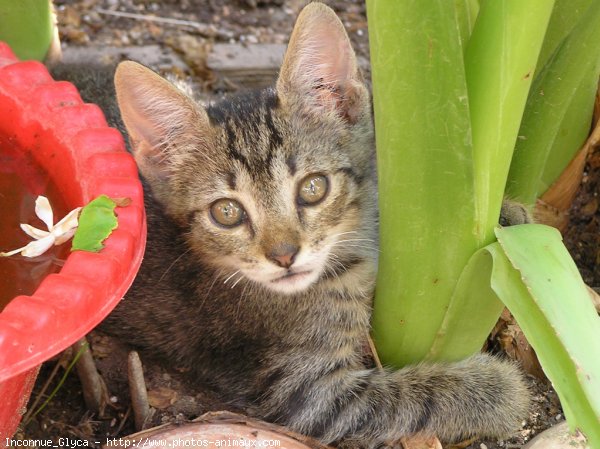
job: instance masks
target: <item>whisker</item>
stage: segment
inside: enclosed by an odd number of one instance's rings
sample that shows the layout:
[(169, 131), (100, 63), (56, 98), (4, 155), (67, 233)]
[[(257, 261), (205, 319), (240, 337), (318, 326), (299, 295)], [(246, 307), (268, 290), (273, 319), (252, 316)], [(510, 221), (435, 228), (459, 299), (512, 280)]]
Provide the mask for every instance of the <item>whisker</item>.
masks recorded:
[[(359, 279), (358, 274), (347, 268), (340, 260), (340, 256), (334, 252), (332, 250), (329, 255), (328, 263), (325, 267), (324, 271), (329, 274), (335, 279), (341, 280), (340, 279), (342, 275), (346, 276), (350, 276), (354, 279)], [(371, 298), (371, 293), (361, 288), (360, 283), (353, 286), (356, 290), (357, 295), (349, 291), (347, 292), (353, 301), (362, 301), (367, 298)], [(338, 273), (333, 267), (342, 267), (342, 272)]]
[(380, 252), (379, 248), (373, 245), (374, 246), (355, 244), (357, 243), (350, 243), (352, 244), (347, 244), (343, 246), (338, 246), (337, 249), (342, 250), (352, 250), (356, 251), (359, 249), (375, 252)]
[(380, 249), (378, 247), (374, 246), (365, 245), (355, 244), (349, 244), (342, 247), (341, 246), (342, 249), (347, 248), (357, 248), (366, 249), (374, 251), (380, 252)]
[(240, 298), (240, 304), (246, 296), (246, 294), (249, 290), (250, 295), (255, 290), (253, 282), (247, 282), (244, 287), (241, 293)]
[(337, 233), (330, 236), (329, 238), (335, 238), (343, 235), (352, 234), (358, 234), (358, 231), (347, 231), (345, 232)]
[(231, 287), (232, 290), (244, 277), (244, 276), (242, 273), (241, 276), (235, 281)]
[(364, 238), (360, 238), (356, 239), (347, 239), (336, 241), (335, 244), (339, 243), (352, 242), (364, 241), (367, 242), (375, 243), (376, 242), (372, 239)]
[(239, 268), (237, 271), (236, 271), (228, 277), (222, 282), (225, 284), (227, 284), (228, 281), (241, 271)]
[(330, 251), (329, 256), (332, 258), (328, 261), (335, 266), (331, 266), (328, 263), (325, 267), (326, 272), (338, 280), (340, 277), (340, 273), (337, 272), (335, 268), (339, 268), (342, 273), (347, 273), (347, 268), (341, 261), (338, 255)]
[(160, 283), (168, 273), (175, 265), (181, 258), (191, 251), (192, 248), (189, 248), (185, 251), (175, 259), (163, 273), (160, 278), (159, 277), (158, 283)]
[(334, 242), (331, 246), (332, 248), (336, 246), (338, 246), (342, 244), (347, 244), (344, 246), (358, 246), (357, 243), (362, 243), (360, 242), (369, 243), (373, 245), (364, 245), (367, 247), (372, 246), (372, 249), (378, 249), (378, 242), (372, 239), (366, 238), (350, 238), (352, 239), (347, 239), (341, 240)]
[(208, 298), (217, 280), (221, 275), (223, 271), (223, 269), (219, 269), (219, 270), (215, 275), (211, 284), (207, 292), (204, 296), (203, 300), (200, 306), (200, 310), (201, 309)]

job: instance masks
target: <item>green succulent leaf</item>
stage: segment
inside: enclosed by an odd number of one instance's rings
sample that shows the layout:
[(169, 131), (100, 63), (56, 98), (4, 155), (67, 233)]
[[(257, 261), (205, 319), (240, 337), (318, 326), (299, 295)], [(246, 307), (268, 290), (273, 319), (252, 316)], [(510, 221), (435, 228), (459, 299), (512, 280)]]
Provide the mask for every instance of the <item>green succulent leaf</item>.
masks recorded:
[[(373, 320), (373, 335), (382, 363), (398, 366), (419, 361), (427, 354), (442, 320), (450, 297), (463, 267), (477, 248), (474, 234), (474, 199), (470, 123), (463, 57), (455, 4), (444, 0), (426, 1), (367, 1), (373, 76), (373, 87), (379, 180), (381, 251)], [(455, 226), (447, 226), (450, 215)]]
[(472, 125), (473, 156), (476, 205), (476, 231), (482, 246), (494, 241), (494, 228), (497, 224), (514, 148), (540, 51), (553, 8), (554, 0), (532, 0), (528, 1), (483, 1), (465, 53), (465, 65)]
[(114, 211), (117, 203), (105, 195), (101, 195), (83, 207), (79, 219), (79, 225), (73, 239), (72, 247), (72, 251), (79, 250), (94, 252), (98, 252), (104, 247), (103, 242), (112, 232), (119, 225)]
[(486, 247), (476, 252), (471, 258), (465, 267), (459, 279), (455, 290), (452, 295), (448, 308), (429, 353), (427, 359), (432, 360), (459, 361), (481, 350), (491, 330), (497, 321), (504, 307), (504, 306), (490, 286), (490, 276), (493, 264), (491, 255)]
[(573, 30), (558, 46), (546, 65), (536, 78), (531, 89), (510, 168), (507, 185), (509, 195), (526, 203), (532, 204), (560, 174), (584, 142), (590, 126), (595, 93), (600, 72), (600, 1), (595, 1), (587, 10)]
[(498, 242), (489, 246), (488, 250), (494, 259), (492, 278), (492, 287), (513, 314), (536, 353), (543, 368), (558, 394), (571, 428), (579, 428), (586, 436), (592, 448), (600, 448), (600, 338), (600, 321), (576, 266), (563, 244), (559, 231), (547, 226), (530, 224), (496, 229)]
[(455, 5), (457, 22), (459, 29), (461, 44), (464, 50), (469, 39), (480, 8), (479, 0), (455, 0)]
[(54, 25), (50, 0), (0, 0), (0, 40), (8, 43), (19, 58), (43, 60), (47, 53), (53, 37)]
[(575, 27), (590, 6), (596, 0), (556, 0), (545, 37), (538, 61), (538, 67), (543, 68), (554, 53), (557, 48)]

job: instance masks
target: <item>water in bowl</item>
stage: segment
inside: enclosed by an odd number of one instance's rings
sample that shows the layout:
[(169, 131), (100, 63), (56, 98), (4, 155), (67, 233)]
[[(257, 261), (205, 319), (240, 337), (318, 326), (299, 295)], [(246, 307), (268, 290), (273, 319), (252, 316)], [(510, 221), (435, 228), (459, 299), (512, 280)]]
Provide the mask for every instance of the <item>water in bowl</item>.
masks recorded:
[[(7, 251), (19, 248), (33, 240), (21, 230), (20, 223), (27, 223), (37, 228), (47, 230), (46, 226), (35, 214), (35, 201), (38, 195), (45, 195), (49, 200), (54, 213), (54, 222), (58, 221), (69, 211), (62, 200), (57, 188), (46, 173), (37, 165), (29, 153), (13, 145), (9, 139), (0, 136), (0, 251)], [(18, 255), (7, 257), (0, 257), (0, 311), (16, 296), (32, 294), (45, 276), (59, 270), (69, 253), (70, 243), (68, 242), (60, 246), (54, 246), (40, 257), (28, 258)]]

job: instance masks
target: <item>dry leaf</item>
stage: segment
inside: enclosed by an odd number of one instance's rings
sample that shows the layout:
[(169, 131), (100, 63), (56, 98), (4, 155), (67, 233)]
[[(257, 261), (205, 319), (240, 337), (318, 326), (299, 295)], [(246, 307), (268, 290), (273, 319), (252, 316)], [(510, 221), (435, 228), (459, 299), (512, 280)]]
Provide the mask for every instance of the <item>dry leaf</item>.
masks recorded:
[(210, 69), (207, 68), (206, 61), (211, 49), (211, 44), (190, 35), (182, 35), (175, 38), (171, 38), (167, 39), (167, 44), (182, 55), (185, 61), (191, 68), (195, 75), (206, 81), (214, 81), (215, 76)]
[(583, 217), (590, 217), (594, 215), (597, 211), (599, 206), (598, 199), (597, 197), (592, 197), (589, 202), (588, 202), (581, 207), (580, 211)]
[(586, 286), (590, 295), (592, 301), (595, 307), (597, 312), (600, 314), (600, 296), (597, 291), (592, 288), (588, 286)]
[(526, 372), (544, 380), (545, 376), (534, 350), (529, 344), (522, 331), (509, 311), (505, 308), (501, 316), (492, 333), (492, 338), (496, 340), (502, 349), (511, 359), (519, 361), (522, 367)]
[(109, 356), (114, 350), (114, 342), (111, 337), (106, 336), (94, 335), (93, 339), (90, 345), (93, 354), (95, 358), (99, 359), (103, 359)]
[(443, 449), (439, 440), (435, 437), (428, 438), (416, 436), (415, 437), (405, 438), (401, 439), (402, 449)]
[(534, 350), (529, 344), (525, 336), (508, 309), (505, 308), (494, 329), (491, 334), (491, 338), (497, 342), (505, 353), (512, 359), (518, 361), (526, 372), (544, 380), (545, 376)]
[(171, 389), (167, 387), (160, 387), (148, 391), (148, 399), (149, 405), (155, 408), (160, 409), (165, 409), (169, 407), (175, 403), (178, 395), (176, 391)]
[(81, 28), (70, 25), (60, 26), (59, 32), (60, 36), (63, 41), (67, 41), (78, 44), (84, 44), (89, 42), (89, 36)]
[(477, 439), (478, 438), (474, 437), (472, 438), (459, 443), (456, 443), (448, 445), (446, 449), (464, 449), (469, 446), (477, 440)]
[(499, 338), (499, 342), (507, 354), (512, 358), (519, 361), (523, 369), (528, 373), (533, 375), (538, 378), (545, 379), (545, 375), (542, 369), (535, 352), (528, 342), (520, 327), (516, 324), (509, 324), (505, 330), (501, 334)]
[[(297, 449), (333, 449), (312, 438), (295, 433), (283, 427), (251, 418), (246, 416), (227, 412), (210, 412), (186, 423), (166, 424), (127, 436), (131, 440), (142, 441), (150, 443), (160, 440), (168, 444), (175, 443), (187, 442), (189, 438), (207, 437), (214, 440), (223, 439), (242, 439), (247, 442), (247, 447), (259, 447), (259, 440), (281, 440), (281, 447)], [(103, 448), (109, 448), (106, 444)]]

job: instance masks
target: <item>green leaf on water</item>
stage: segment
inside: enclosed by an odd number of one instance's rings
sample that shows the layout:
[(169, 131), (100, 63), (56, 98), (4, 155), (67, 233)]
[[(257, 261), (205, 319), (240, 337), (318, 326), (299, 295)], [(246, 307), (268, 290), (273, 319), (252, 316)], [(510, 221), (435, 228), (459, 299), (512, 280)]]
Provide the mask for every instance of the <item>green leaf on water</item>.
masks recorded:
[(105, 195), (101, 195), (83, 207), (79, 219), (79, 225), (73, 239), (72, 247), (72, 251), (79, 250), (94, 252), (98, 252), (104, 247), (103, 242), (112, 232), (118, 225), (117, 219), (114, 210), (117, 205), (112, 199)]

